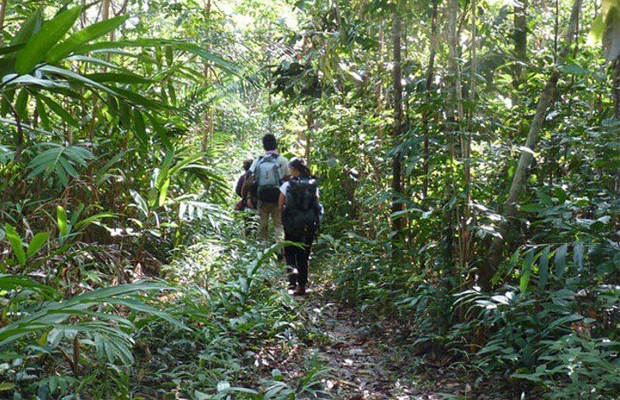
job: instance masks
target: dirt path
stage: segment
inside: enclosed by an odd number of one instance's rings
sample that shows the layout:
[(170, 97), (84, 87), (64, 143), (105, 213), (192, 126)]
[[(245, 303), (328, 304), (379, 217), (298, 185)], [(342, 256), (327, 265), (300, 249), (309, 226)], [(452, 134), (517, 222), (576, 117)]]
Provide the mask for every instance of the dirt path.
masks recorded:
[(312, 347), (308, 351), (317, 353), (317, 358), (330, 368), (330, 377), (324, 381), (325, 390), (336, 398), (351, 399), (431, 399), (460, 398), (469, 391), (469, 387), (456, 379), (448, 370), (440, 367), (431, 372), (436, 378), (431, 380), (414, 373), (413, 367), (415, 363), (411, 355), (412, 347), (407, 345), (414, 339), (404, 337), (398, 326), (384, 321), (372, 320), (358, 311), (344, 306), (333, 299), (327, 291), (320, 288), (299, 302), (304, 306), (311, 329), (317, 334)]

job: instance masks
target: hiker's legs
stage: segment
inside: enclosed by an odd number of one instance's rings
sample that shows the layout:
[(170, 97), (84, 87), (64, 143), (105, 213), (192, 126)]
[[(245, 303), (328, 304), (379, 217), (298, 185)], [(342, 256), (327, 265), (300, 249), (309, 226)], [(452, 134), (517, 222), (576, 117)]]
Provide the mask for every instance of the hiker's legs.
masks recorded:
[(286, 270), (288, 278), (289, 285), (289, 289), (294, 289), (297, 283), (298, 272), (296, 267), (297, 263), (297, 248), (294, 246), (286, 246), (284, 249), (285, 260), (286, 264)]
[(276, 243), (281, 243), (283, 239), (284, 235), (284, 230), (282, 220), (282, 214), (279, 208), (278, 204), (274, 204), (274, 207), (272, 215), (273, 216), (274, 226), (275, 237)]
[(302, 250), (298, 248), (297, 259), (297, 264), (296, 262), (298, 272), (297, 283), (301, 286), (306, 286), (308, 280), (309, 258), (311, 250), (311, 241), (305, 241), (305, 246)]
[(268, 237), (269, 229), (269, 215), (270, 207), (269, 209), (270, 203), (265, 203), (259, 202), (258, 207), (259, 223), (258, 234), (258, 238), (265, 241)]

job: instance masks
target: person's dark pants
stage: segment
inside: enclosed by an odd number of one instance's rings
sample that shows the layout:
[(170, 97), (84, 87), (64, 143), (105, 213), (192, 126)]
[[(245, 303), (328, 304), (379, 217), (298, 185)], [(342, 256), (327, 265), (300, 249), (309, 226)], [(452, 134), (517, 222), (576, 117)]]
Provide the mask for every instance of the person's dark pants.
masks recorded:
[(305, 286), (308, 281), (308, 269), (310, 252), (311, 252), (312, 237), (306, 238), (295, 236), (285, 232), (285, 240), (302, 243), (305, 244), (303, 248), (295, 246), (286, 246), (284, 249), (284, 253), (287, 266), (287, 272), (290, 286), (300, 285), (301, 286)]

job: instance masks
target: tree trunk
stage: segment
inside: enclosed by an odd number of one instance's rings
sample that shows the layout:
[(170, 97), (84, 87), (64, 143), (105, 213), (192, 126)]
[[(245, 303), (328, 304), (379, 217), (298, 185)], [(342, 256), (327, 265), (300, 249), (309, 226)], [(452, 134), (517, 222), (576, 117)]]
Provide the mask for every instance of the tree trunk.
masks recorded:
[[(381, 73), (384, 69), (385, 64), (384, 55), (385, 39), (384, 26), (382, 21), (379, 28), (379, 44), (377, 62), (377, 69), (376, 73), (379, 77), (376, 89), (376, 96), (377, 102), (376, 113), (380, 118), (383, 111), (383, 103), (384, 93), (383, 82), (381, 78)], [(383, 124), (379, 124), (378, 131), (378, 137), (382, 140), (384, 135), (383, 128)]]
[(106, 20), (109, 19), (110, 11), (110, 0), (103, 0), (102, 7), (102, 20)]
[[(558, 69), (554, 69), (541, 94), (535, 115), (530, 126), (524, 150), (522, 150), (509, 192), (503, 208), (503, 221), (500, 225), (501, 237), (495, 237), (489, 252), (489, 262), (480, 271), (480, 284), (485, 291), (490, 290), (490, 282), (498, 266), (501, 261), (506, 240), (506, 235), (510, 232), (516, 212), (518, 198), (523, 190), (528, 174), (528, 168), (532, 162), (534, 150), (539, 139), (539, 134), (547, 114), (548, 107), (551, 103), (557, 84), (560, 75)], [(568, 27), (563, 40), (564, 48), (556, 61), (561, 64), (570, 51), (571, 46), (576, 38), (575, 34), (582, 4), (582, 0), (574, 0)]]
[[(214, 127), (214, 109), (212, 105), (208, 105), (204, 118), (204, 125), (203, 132), (201, 140), (201, 151), (206, 151), (207, 147), (208, 139), (213, 135)], [(211, 68), (211, 64), (207, 61), (204, 66), (204, 72), (205, 84), (210, 84)], [(206, 16), (207, 24), (211, 24), (211, 12), (212, 4), (211, 0), (207, 0), (205, 7), (205, 12)], [(207, 28), (207, 32), (211, 31)], [(208, 49), (210, 51), (210, 44)]]
[(620, 58), (617, 58), (612, 64), (611, 70), (612, 74), (612, 92), (614, 103), (614, 115), (617, 120), (620, 120)]
[[(620, 122), (620, 57), (613, 62), (612, 67), (612, 93), (614, 101), (614, 115), (616, 120)], [(617, 195), (620, 195), (620, 167), (616, 171), (615, 180), (613, 190)]]
[(518, 88), (523, 79), (524, 72), (522, 63), (527, 62), (527, 14), (528, 0), (516, 0), (514, 7), (514, 51), (517, 62), (515, 63), (514, 72), (515, 76), (513, 82), (514, 87)]
[[(399, 138), (402, 131), (403, 123), (403, 93), (401, 63), (401, 35), (402, 19), (400, 13), (399, 1), (393, 16), (393, 69), (394, 101), (393, 105), (394, 109), (393, 142), (394, 146), (398, 145)], [(392, 170), (392, 190), (393, 194), (392, 205), (392, 212), (397, 213), (403, 209), (403, 205), (400, 196), (402, 196), (402, 179), (401, 152), (399, 149), (393, 157)], [(398, 255), (397, 249), (401, 242), (403, 223), (401, 217), (393, 219), (393, 227), (396, 233), (393, 237), (392, 248), (394, 258)]]
[(471, 53), (470, 82), (469, 100), (471, 105), (467, 120), (467, 131), (465, 135), (461, 134), (461, 161), (463, 164), (465, 198), (465, 202), (462, 207), (462, 212), (460, 224), (459, 242), (460, 248), (460, 264), (463, 272), (468, 269), (469, 261), (472, 256), (472, 241), (470, 224), (472, 223), (471, 194), (471, 136), (473, 129), (473, 116), (475, 111), (474, 107), (476, 96), (477, 51), (476, 53), (477, 40), (476, 11), (477, 4), (476, 0), (471, 0), (471, 44), (470, 49)]
[[(432, 8), (431, 25), (431, 30), (429, 58), (426, 80), (426, 98), (430, 103), (431, 97), (432, 87), (434, 76), (434, 68), (436, 55), (437, 37), (437, 0), (434, 0)], [(424, 159), (423, 172), (424, 176), (423, 187), (423, 198), (424, 200), (428, 197), (429, 175), (429, 166), (430, 148), (428, 130), (424, 129), (423, 155)], [(430, 117), (430, 112), (426, 111), (425, 110), (423, 118), (423, 127), (428, 124)]]
[[(449, 101), (446, 102), (445, 111), (446, 116), (445, 127), (448, 137), (448, 148), (450, 159), (453, 163), (457, 157), (457, 151), (456, 140), (460, 137), (461, 125), (463, 118), (463, 109), (459, 60), (460, 56), (459, 32), (458, 28), (459, 0), (449, 0), (447, 6), (448, 20), (446, 26), (446, 33), (449, 50), (449, 61), (448, 70), (452, 80), (450, 83), (448, 95)], [(459, 225), (461, 220), (459, 206), (452, 208), (445, 207), (445, 218), (447, 222), (445, 231), (446, 243), (444, 247), (444, 257), (451, 262), (455, 256), (454, 250), (455, 234), (455, 225)], [(456, 184), (452, 179), (448, 188), (448, 198), (451, 199), (457, 197), (457, 189)]]
[(4, 30), (4, 25), (6, 14), (8, 0), (3, 0), (0, 4), (0, 46), (2, 46), (3, 42), (3, 37), (2, 33)]
[(308, 105), (307, 113), (306, 118), (306, 122), (307, 126), (303, 136), (305, 140), (304, 147), (305, 158), (308, 165), (310, 165), (311, 161), (311, 136), (315, 126), (315, 117), (313, 107), (313, 105)]

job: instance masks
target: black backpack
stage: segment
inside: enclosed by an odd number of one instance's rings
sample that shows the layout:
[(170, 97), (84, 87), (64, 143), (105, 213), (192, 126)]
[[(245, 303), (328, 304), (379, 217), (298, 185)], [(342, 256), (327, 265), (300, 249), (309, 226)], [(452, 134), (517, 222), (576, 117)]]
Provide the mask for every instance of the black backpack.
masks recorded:
[(313, 238), (316, 234), (319, 227), (321, 212), (321, 207), (318, 200), (317, 193), (318, 184), (316, 178), (312, 177), (297, 177), (290, 180), (286, 195), (286, 201), (282, 216), (283, 225), (286, 232), (290, 235), (297, 238)]

